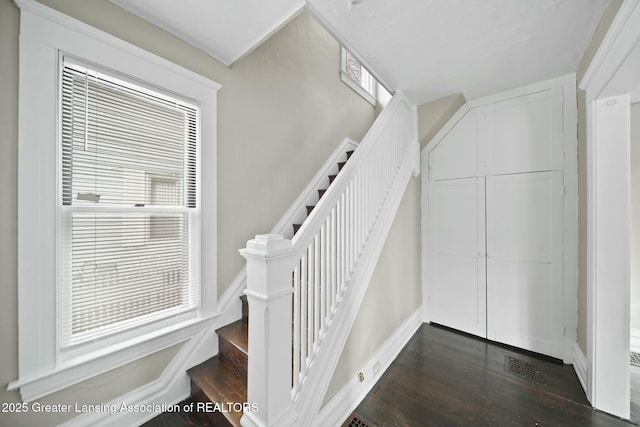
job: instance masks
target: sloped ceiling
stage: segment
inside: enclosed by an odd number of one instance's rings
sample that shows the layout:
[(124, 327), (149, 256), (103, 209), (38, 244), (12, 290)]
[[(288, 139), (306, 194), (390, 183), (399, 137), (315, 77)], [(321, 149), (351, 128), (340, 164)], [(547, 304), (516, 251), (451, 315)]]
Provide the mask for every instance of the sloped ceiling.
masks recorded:
[[(467, 100), (575, 72), (609, 0), (307, 0), (307, 7), (341, 42), (353, 51), (391, 90), (402, 90), (416, 103), (420, 104), (461, 91)], [(304, 0), (109, 0), (209, 53), (228, 65), (239, 59), (283, 25), (305, 5)]]
[(258, 45), (276, 31), (304, 7), (304, 0), (109, 0), (113, 3), (135, 14), (208, 53), (225, 64), (230, 65)]

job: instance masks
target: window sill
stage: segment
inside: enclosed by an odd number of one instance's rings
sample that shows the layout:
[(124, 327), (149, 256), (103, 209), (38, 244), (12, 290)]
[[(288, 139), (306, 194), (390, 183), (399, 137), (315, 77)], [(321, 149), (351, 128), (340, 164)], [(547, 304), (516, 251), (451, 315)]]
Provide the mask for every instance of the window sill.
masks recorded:
[(71, 359), (53, 369), (25, 378), (21, 378), (10, 383), (6, 389), (10, 390), (19, 389), (24, 402), (29, 402), (63, 389), (108, 371), (127, 364), (153, 353), (187, 340), (211, 324), (220, 314), (216, 314), (206, 318), (194, 319), (170, 326), (88, 354)]
[(376, 99), (369, 93), (345, 73), (341, 71), (341, 79), (344, 83), (361, 96), (374, 107), (376, 106)]

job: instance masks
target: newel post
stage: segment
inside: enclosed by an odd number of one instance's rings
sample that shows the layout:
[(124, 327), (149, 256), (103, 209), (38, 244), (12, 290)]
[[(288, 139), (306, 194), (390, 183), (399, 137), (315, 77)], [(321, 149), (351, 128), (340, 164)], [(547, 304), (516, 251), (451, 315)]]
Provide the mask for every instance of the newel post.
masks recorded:
[(247, 243), (247, 247), (240, 250), (241, 255), (247, 259), (247, 287), (246, 292), (249, 310), (248, 369), (247, 402), (257, 404), (257, 411), (246, 410), (240, 423), (246, 427), (262, 427), (294, 425), (296, 417), (292, 407), (292, 328), (292, 272), (296, 259), (296, 252), (290, 241), (277, 234), (258, 235)]

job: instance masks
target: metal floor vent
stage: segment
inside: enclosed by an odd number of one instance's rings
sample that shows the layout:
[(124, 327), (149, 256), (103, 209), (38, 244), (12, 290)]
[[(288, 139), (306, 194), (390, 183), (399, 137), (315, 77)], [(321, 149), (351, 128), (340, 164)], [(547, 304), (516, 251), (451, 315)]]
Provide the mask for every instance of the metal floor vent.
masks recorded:
[(356, 417), (353, 417), (349, 424), (348, 423), (348, 427), (369, 427), (368, 424), (365, 423)]
[(634, 352), (630, 352), (630, 364), (636, 366), (640, 366), (640, 353)]
[(505, 355), (504, 364), (504, 368), (505, 372), (538, 384), (546, 384), (544, 376), (537, 366), (514, 357)]

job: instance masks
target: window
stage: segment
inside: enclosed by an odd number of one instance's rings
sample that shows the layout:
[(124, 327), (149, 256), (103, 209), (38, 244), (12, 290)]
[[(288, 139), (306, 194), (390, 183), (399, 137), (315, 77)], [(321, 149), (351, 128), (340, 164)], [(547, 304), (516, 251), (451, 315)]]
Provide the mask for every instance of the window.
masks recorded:
[(8, 385), (10, 389), (19, 389), (23, 399), (28, 402), (193, 337), (206, 329), (217, 314), (216, 259), (216, 150), (217, 83), (53, 10), (34, 0), (15, 0), (20, 7), (18, 193), (18, 332), (19, 378)]
[(194, 310), (196, 306), (197, 276), (193, 271), (199, 264), (199, 252), (193, 236), (199, 234), (196, 194), (198, 184), (197, 153), (199, 119), (197, 106), (163, 93), (134, 84), (103, 70), (63, 57), (62, 62), (60, 112), (61, 188), (59, 208), (61, 258), (70, 262), (59, 286), (61, 347), (68, 347), (158, 319)]
[(342, 80), (353, 89), (366, 99), (366, 100), (375, 105), (377, 96), (378, 82), (364, 66), (357, 60), (353, 54), (343, 47), (342, 51), (341, 72)]

